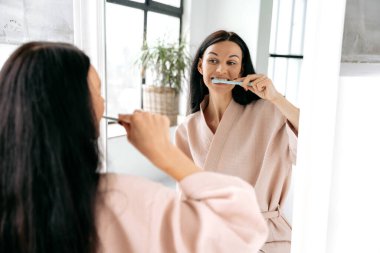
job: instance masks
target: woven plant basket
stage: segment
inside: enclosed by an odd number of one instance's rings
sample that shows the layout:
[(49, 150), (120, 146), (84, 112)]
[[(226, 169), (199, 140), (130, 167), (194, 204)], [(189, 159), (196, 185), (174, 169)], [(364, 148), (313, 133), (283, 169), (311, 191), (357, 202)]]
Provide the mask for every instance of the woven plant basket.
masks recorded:
[(177, 120), (179, 103), (179, 95), (174, 88), (166, 87), (162, 87), (151, 85), (143, 85), (143, 110), (151, 112), (168, 116), (170, 120), (170, 126), (174, 126), (177, 124)]

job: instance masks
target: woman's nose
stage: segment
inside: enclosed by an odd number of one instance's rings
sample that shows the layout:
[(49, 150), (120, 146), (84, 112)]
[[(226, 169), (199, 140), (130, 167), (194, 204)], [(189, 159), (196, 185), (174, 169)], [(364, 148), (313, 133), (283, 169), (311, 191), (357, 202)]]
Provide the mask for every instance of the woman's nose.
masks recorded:
[(223, 73), (222, 74), (227, 72), (227, 66), (224, 64), (219, 64), (217, 68), (217, 72), (219, 73)]

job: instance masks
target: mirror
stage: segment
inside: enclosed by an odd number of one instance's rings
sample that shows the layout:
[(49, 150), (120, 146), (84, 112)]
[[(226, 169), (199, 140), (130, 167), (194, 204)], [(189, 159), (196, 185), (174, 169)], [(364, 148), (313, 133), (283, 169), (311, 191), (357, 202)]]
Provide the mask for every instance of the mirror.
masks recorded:
[[(107, 99), (107, 114), (113, 116), (121, 112), (128, 113), (141, 108), (143, 99), (141, 83), (149, 84), (152, 80), (148, 74), (144, 80), (141, 76), (141, 70), (136, 64), (145, 37), (149, 45), (159, 38), (171, 43), (178, 41), (182, 32), (192, 57), (204, 38), (212, 32), (221, 29), (235, 32), (240, 35), (249, 47), (255, 68), (258, 72), (267, 74), (272, 80), (277, 90), (294, 104), (298, 106), (298, 88), (303, 56), (303, 43), (306, 7), (306, 0), (270, 1), (235, 1), (223, 0), (201, 1), (184, 1), (181, 6), (179, 1), (157, 1), (154, 6), (146, 6), (143, 1), (139, 2), (133, 1), (106, 1), (106, 25)], [(176, 184), (173, 181), (153, 168), (151, 164), (125, 143), (124, 130), (117, 131), (118, 126), (109, 123), (107, 143), (108, 170), (122, 172), (119, 168), (130, 168), (127, 173), (140, 175), (161, 182), (172, 187)], [(292, 220), (292, 185), (289, 177), (285, 182), (285, 188), (289, 187), (290, 192), (281, 208), (290, 224)], [(180, 98), (180, 122), (185, 117), (187, 100), (188, 85), (185, 85)], [(239, 18), (231, 14), (231, 9), (235, 13), (239, 13)], [(290, 225), (285, 221), (281, 225), (285, 227)], [(172, 127), (171, 132), (173, 136), (176, 128)]]

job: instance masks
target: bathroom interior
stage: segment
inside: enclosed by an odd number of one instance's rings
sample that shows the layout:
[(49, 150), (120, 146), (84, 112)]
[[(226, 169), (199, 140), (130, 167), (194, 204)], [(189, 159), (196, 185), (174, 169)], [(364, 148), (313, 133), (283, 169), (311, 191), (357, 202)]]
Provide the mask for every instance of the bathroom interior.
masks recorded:
[[(380, 104), (380, 0), (234, 0), (167, 0), (158, 2), (171, 6), (181, 14), (168, 18), (163, 13), (153, 12), (144, 29), (151, 29), (150, 40), (161, 38), (176, 41), (180, 36), (186, 41), (190, 55), (194, 54), (197, 47), (204, 37), (215, 30), (222, 29), (238, 32), (247, 43), (257, 72), (266, 74), (272, 79), (276, 88), (301, 109), (297, 162), (293, 169), (291, 189), (283, 211), (292, 225), (292, 253), (311, 252), (380, 252), (376, 230), (380, 225), (380, 217), (372, 212), (380, 209), (376, 193), (380, 192), (379, 176)], [(113, 116), (119, 113), (128, 113), (141, 108), (141, 78), (138, 67), (134, 63), (143, 39), (144, 27), (136, 25), (144, 20), (143, 10), (132, 6), (141, 6), (146, 1), (98, 0), (20, 1), (0, 0), (0, 67), (18, 45), (26, 41), (39, 39), (61, 40), (75, 44), (90, 56), (102, 79), (102, 92), (106, 100), (107, 114)], [(100, 142), (104, 158), (103, 171), (123, 173), (145, 177), (175, 188), (176, 182), (159, 171), (128, 143), (124, 129), (116, 124), (103, 121)], [(186, 117), (187, 91), (185, 86), (180, 97), (179, 123)], [(49, 13), (43, 21), (40, 17), (41, 13)], [(170, 130), (172, 137), (175, 130), (174, 125)], [(53, 20), (60, 16), (59, 23)], [(123, 2), (137, 2), (128, 5)], [(62, 11), (52, 11), (54, 7)], [(55, 25), (65, 29), (55, 29)]]

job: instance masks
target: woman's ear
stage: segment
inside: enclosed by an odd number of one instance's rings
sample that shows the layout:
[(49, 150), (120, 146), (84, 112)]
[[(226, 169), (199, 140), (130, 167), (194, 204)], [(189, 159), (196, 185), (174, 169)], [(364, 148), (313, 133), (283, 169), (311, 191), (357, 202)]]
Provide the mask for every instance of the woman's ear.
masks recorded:
[(197, 67), (198, 71), (202, 76), (203, 74), (202, 64), (202, 60), (203, 59), (199, 58)]

